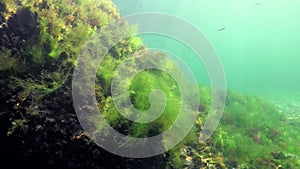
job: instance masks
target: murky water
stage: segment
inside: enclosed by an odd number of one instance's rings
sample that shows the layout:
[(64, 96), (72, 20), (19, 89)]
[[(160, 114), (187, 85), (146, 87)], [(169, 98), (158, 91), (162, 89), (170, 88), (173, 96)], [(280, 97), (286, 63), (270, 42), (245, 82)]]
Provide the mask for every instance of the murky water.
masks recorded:
[[(298, 66), (300, 62), (300, 49), (298, 45), (300, 38), (299, 34), (300, 26), (299, 19), (300, 1), (294, 0), (278, 0), (276, 1), (264, 0), (257, 1), (253, 0), (240, 1), (236, 0), (220, 1), (215, 0), (211, 1), (205, 1), (189, 0), (185, 1), (163, 0), (133, 0), (129, 1), (114, 0), (120, 10), (121, 14), (126, 15), (141, 12), (161, 12), (177, 16), (186, 20), (194, 25), (207, 36), (217, 51), (222, 62), (226, 76), (228, 88), (250, 94), (269, 96), (276, 96), (287, 97), (300, 90), (300, 67)], [(146, 44), (151, 47), (159, 48), (169, 50), (186, 61), (195, 74), (200, 83), (208, 85), (209, 79), (205, 70), (202, 64), (190, 50), (176, 40), (156, 35), (142, 35)], [(174, 28), (170, 27), (170, 30)]]

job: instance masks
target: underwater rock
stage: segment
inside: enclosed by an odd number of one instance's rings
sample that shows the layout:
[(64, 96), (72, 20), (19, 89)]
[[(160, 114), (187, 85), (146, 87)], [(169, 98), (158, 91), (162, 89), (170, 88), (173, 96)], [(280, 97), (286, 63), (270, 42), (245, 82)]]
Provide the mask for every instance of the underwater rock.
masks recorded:
[(205, 106), (204, 105), (200, 103), (198, 107), (198, 111), (203, 112), (205, 111)]
[[(89, 168), (93, 169), (104, 168), (126, 168), (130, 169), (139, 168), (155, 169), (166, 165), (165, 159), (160, 156), (144, 159), (132, 159), (117, 156), (104, 150), (95, 144), (83, 131), (78, 121), (73, 105), (71, 93), (71, 80), (76, 58), (86, 41), (102, 26), (109, 23), (113, 18), (120, 18), (119, 14), (110, 1), (99, 1), (95, 0), (78, 2), (78, 9), (70, 8), (69, 2), (75, 4), (75, 0), (41, 1), (30, 0), (26, 1), (16, 1), (12, 2), (13, 11), (8, 11), (5, 16), (1, 16), (0, 41), (1, 52), (5, 57), (20, 60), (21, 64), (15, 64), (18, 70), (25, 66), (27, 71), (13, 71), (11, 67), (4, 69), (0, 69), (1, 76), (0, 103), (0, 133), (1, 137), (0, 146), (1, 151), (0, 158), (3, 166), (8, 166), (12, 168), (63, 168)], [(100, 6), (102, 10), (97, 9), (91, 10), (91, 3)], [(132, 45), (124, 46), (124, 50), (135, 49)], [(6, 11), (6, 6), (0, 3), (0, 11)], [(55, 53), (49, 57), (49, 53)], [(2, 63), (7, 63), (5, 59)], [(105, 37), (109, 39), (113, 37)], [(10, 51), (5, 53), (2, 51)]]
[(7, 22), (8, 25), (11, 33), (13, 33), (18, 36), (20, 36), (21, 39), (26, 41), (30, 40), (33, 36), (36, 36), (38, 23), (37, 20), (37, 14), (32, 13), (28, 8), (21, 8), (17, 10), (16, 13), (11, 16)]
[[(31, 12), (28, 8), (22, 8), (18, 10), (17, 11), (17, 12), (11, 15), (9, 19), (7, 21), (3, 21), (0, 30), (0, 36), (1, 40), (0, 43), (0, 47), (4, 47), (10, 49), (14, 51), (12, 54), (21, 48), (25, 43), (25, 42), (35, 39), (32, 37), (38, 37), (38, 31), (37, 24), (38, 26), (37, 20), (37, 16)], [(0, 17), (3, 18), (3, 16)]]
[[(6, 5), (5, 4), (0, 2), (0, 13), (6, 12)], [(1, 19), (3, 19), (2, 16)]]
[(224, 162), (223, 157), (221, 154), (213, 155), (211, 151), (202, 151), (210, 149), (209, 146), (210, 145), (203, 144), (196, 146), (199, 148), (197, 148), (193, 146), (182, 146), (184, 147), (180, 149), (180, 158), (184, 161), (184, 165), (183, 168), (186, 169), (204, 168), (215, 169), (225, 169), (227, 168)]

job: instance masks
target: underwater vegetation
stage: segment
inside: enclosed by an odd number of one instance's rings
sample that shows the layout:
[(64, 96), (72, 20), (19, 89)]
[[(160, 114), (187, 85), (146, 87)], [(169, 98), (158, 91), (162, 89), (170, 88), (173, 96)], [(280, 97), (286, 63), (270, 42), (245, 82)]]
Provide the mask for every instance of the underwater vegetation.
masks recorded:
[(277, 107), (265, 99), (259, 97), (247, 96), (234, 92), (230, 92), (228, 95), (225, 111), (222, 119), (217, 131), (215, 132), (212, 144), (213, 151), (222, 152), (223, 156), (228, 160), (235, 160), (239, 166), (262, 168), (299, 168), (299, 158), (300, 152), (298, 131), (292, 123), (300, 119), (290, 119), (284, 112), (280, 112)]
[[(90, 136), (84, 132), (80, 126), (73, 107), (71, 84), (73, 69), (77, 65), (76, 60), (86, 42), (100, 30), (103, 34), (102, 41), (96, 42), (101, 50), (106, 50), (103, 43), (108, 43), (112, 41), (113, 37), (105, 26), (115, 20), (122, 18), (113, 3), (109, 0), (26, 0), (22, 1), (14, 0), (0, 0), (0, 52), (0, 141), (1, 161), (3, 166), (7, 165), (11, 168), (29, 167), (34, 168), (176, 168), (269, 168), (288, 168), (292, 169), (300, 167), (300, 139), (298, 128), (300, 123), (298, 118), (289, 118), (275, 106), (263, 98), (246, 95), (231, 91), (228, 92), (224, 115), (219, 126), (211, 138), (205, 143), (199, 143), (199, 138), (210, 104), (210, 88), (199, 85), (200, 94), (198, 115), (196, 123), (184, 140), (174, 148), (164, 154), (149, 158), (141, 159), (131, 159), (117, 156), (105, 151), (92, 142)], [(150, 124), (134, 123), (120, 115), (114, 105), (110, 91), (112, 78), (115, 76), (114, 71), (120, 63), (126, 60), (131, 62), (144, 61), (139, 51), (147, 49), (139, 37), (132, 36), (138, 29), (134, 26), (130, 26), (124, 21), (123, 25), (117, 34), (125, 34), (129, 36), (110, 49), (100, 65), (96, 75), (95, 91), (98, 107), (109, 124), (121, 133), (136, 137), (147, 137), (156, 135), (169, 128), (177, 117), (180, 106), (180, 92), (175, 80), (168, 74), (156, 69), (150, 69), (142, 72), (131, 80), (124, 79), (124, 87), (128, 87), (130, 99), (136, 109), (144, 111), (150, 108), (149, 95), (153, 89), (159, 89), (163, 91), (167, 99), (167, 104), (161, 116)], [(96, 132), (105, 132), (95, 116)], [(164, 60), (158, 61), (170, 68), (174, 66), (171, 62)], [(89, 106), (83, 105), (87, 110)], [(123, 71), (133, 71), (129, 69)]]
[[(77, 57), (83, 46), (94, 33), (113, 20), (120, 18), (117, 8), (109, 0), (87, 0), (83, 1), (67, 0), (28, 0), (24, 1), (6, 0), (0, 0), (0, 14), (1, 22), (0, 33), (1, 41), (0, 45), (1, 55), (0, 83), (1, 103), (0, 114), (1, 160), (4, 166), (10, 166), (10, 168), (19, 168), (20, 165), (35, 168), (108, 168), (113, 164), (112, 160), (119, 161), (117, 166), (140, 166), (141, 160), (133, 161), (129, 159), (114, 156), (97, 147), (83, 132), (77, 119), (73, 106), (71, 92), (71, 79)], [(118, 57), (123, 57), (141, 47), (141, 41), (133, 37), (114, 47), (108, 54), (113, 56), (113, 60), (109, 65), (118, 64)], [(97, 94), (102, 102), (106, 99), (102, 91), (98, 90)], [(124, 28), (134, 31), (124, 22)], [(105, 36), (106, 40), (110, 40), (111, 36)], [(99, 84), (96, 89), (102, 89)], [(105, 80), (103, 83), (108, 84)]]
[[(175, 168), (241, 168), (245, 169), (252, 168), (300, 168), (300, 158), (299, 135), (297, 127), (299, 124), (299, 118), (291, 118), (282, 112), (273, 104), (264, 98), (255, 96), (249, 96), (233, 91), (229, 91), (227, 97), (225, 111), (218, 127), (211, 138), (206, 143), (200, 143), (192, 139), (176, 147), (169, 152), (170, 158), (169, 164)], [(205, 107), (204, 111), (200, 113), (192, 134), (200, 135), (201, 130), (207, 111), (208, 102), (210, 95), (208, 87), (199, 86), (201, 97), (201, 102)]]

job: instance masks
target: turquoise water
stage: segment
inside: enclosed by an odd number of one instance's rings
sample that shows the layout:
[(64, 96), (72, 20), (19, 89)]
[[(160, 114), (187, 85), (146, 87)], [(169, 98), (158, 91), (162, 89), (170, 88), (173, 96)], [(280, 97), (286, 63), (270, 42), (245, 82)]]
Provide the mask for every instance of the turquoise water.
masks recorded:
[[(132, 0), (128, 1), (118, 0), (113, 1), (119, 8), (121, 15), (127, 15), (142, 12), (161, 12), (177, 16), (186, 20), (194, 25), (207, 36), (215, 48), (224, 67), (228, 88), (237, 91), (250, 94), (266, 96), (275, 99), (279, 97), (293, 99), (299, 101), (300, 81), (300, 50), (299, 46), (300, 38), (300, 24), (299, 20), (300, 12), (300, 1), (296, 0), (262, 0), (258, 1), (252, 0), (246, 0), (242, 1), (236, 0), (219, 1), (215, 0), (208, 1), (192, 0), (178, 1), (180, 0)], [(188, 65), (193, 71), (201, 84), (209, 85), (209, 78), (202, 64), (191, 51), (179, 42), (173, 39), (164, 37), (157, 35), (142, 35), (146, 45), (152, 47), (168, 50), (185, 60)]]

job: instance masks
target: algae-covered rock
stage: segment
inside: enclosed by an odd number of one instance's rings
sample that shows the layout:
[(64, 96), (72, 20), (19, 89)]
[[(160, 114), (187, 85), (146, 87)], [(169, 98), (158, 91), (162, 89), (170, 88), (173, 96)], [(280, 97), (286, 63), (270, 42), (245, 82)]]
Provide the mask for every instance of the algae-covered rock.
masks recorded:
[[(103, 150), (92, 142), (82, 129), (77, 119), (73, 106), (71, 92), (71, 80), (77, 57), (87, 41), (98, 31), (114, 20), (121, 19), (117, 9), (110, 0), (86, 0), (82, 1), (68, 0), (27, 0), (23, 1), (7, 0), (0, 0), (0, 19), (1, 23), (0, 30), (0, 66), (0, 96), (0, 121), (1, 125), (0, 129), (1, 165), (11, 168), (18, 168), (22, 167), (29, 168), (140, 168), (150, 163), (155, 164), (152, 168), (165, 165), (159, 162), (160, 156), (143, 160), (135, 160), (116, 156)], [(118, 59), (122, 58), (141, 47), (137, 39), (125, 40), (113, 48), (123, 56), (116, 56), (109, 50), (108, 55), (113, 55), (111, 65), (118, 63)], [(100, 83), (98, 83), (96, 92), (100, 102), (106, 99)], [(132, 30), (124, 21), (124, 30)], [(112, 37), (108, 34), (102, 37), (107, 41)]]

